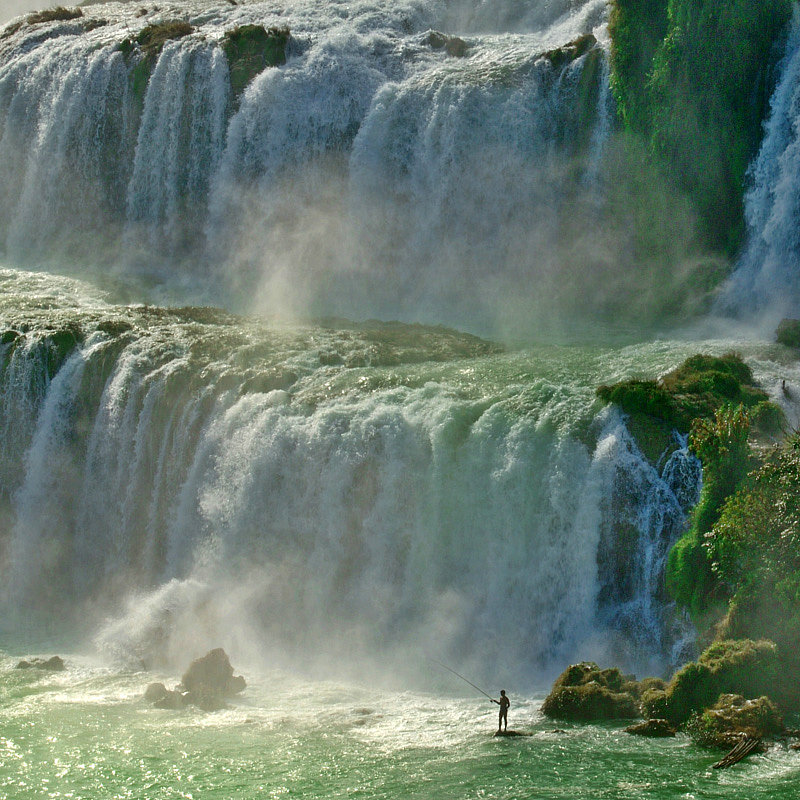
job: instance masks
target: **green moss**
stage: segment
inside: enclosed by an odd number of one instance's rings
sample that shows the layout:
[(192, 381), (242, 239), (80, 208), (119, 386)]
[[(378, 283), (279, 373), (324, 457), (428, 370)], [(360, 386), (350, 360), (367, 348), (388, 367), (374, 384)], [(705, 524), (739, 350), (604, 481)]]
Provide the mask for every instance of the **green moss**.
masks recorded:
[(227, 32), (220, 44), (228, 60), (231, 89), (234, 97), (238, 97), (249, 83), (267, 67), (273, 67), (286, 63), (286, 46), (290, 37), (289, 28), (278, 28), (274, 27), (267, 29), (259, 25), (244, 25)]
[(706, 243), (717, 251), (733, 254), (743, 234), (743, 197), (745, 172), (759, 145), (774, 78), (772, 69), (779, 55), (778, 45), (791, 16), (792, 0), (613, 0), (610, 22), (612, 85), (623, 126), (647, 142), (651, 158), (660, 168), (663, 176), (691, 197), (702, 221)]
[[(730, 353), (719, 357), (700, 354), (691, 357), (674, 370), (661, 377), (658, 381), (633, 379), (599, 387), (596, 394), (604, 401), (618, 404), (628, 415), (644, 414), (673, 426), (684, 433), (689, 431), (694, 420), (698, 418), (711, 418), (723, 404), (734, 402), (748, 408), (761, 404), (768, 400), (768, 395), (754, 384), (751, 370), (738, 354)], [(762, 411), (766, 414), (775, 412)]]
[(129, 68), (128, 78), (136, 110), (140, 113), (143, 107), (146, 90), (155, 64), (162, 49), (168, 41), (182, 38), (192, 33), (194, 29), (189, 23), (177, 19), (145, 26), (135, 37), (124, 39), (118, 46), (118, 50), (123, 53)]
[(789, 347), (796, 348), (800, 347), (800, 320), (785, 318), (780, 321), (776, 331), (776, 341)]
[(581, 721), (604, 719), (627, 719), (640, 716), (638, 704), (639, 688), (632, 676), (623, 675), (617, 668), (601, 669), (594, 662), (583, 662), (578, 664), (570, 665), (556, 680), (550, 693), (542, 706), (542, 712), (547, 716), (554, 718)]
[(646, 716), (653, 718), (664, 718), (676, 725), (684, 724), (694, 713), (711, 708), (723, 694), (738, 694), (750, 699), (767, 694), (777, 701), (781, 694), (780, 688), (787, 678), (794, 679), (783, 672), (777, 646), (772, 641), (731, 640), (716, 642), (703, 653), (697, 661), (688, 663), (675, 673), (663, 694), (657, 690), (651, 691), (641, 704)]

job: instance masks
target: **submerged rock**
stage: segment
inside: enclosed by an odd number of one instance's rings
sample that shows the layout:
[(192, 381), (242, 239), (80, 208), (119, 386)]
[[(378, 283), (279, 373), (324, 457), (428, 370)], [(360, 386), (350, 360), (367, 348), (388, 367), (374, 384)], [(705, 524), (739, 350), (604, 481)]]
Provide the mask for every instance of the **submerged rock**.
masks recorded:
[(625, 728), (625, 732), (630, 734), (656, 738), (672, 737), (676, 735), (676, 728), (673, 727), (668, 720), (662, 719), (650, 719), (643, 722), (632, 725)]
[(54, 656), (48, 659), (38, 658), (33, 658), (29, 660), (22, 660), (16, 665), (16, 669), (37, 669), (45, 671), (65, 671), (66, 667), (63, 660), (58, 656)]
[(447, 55), (454, 57), (463, 57), (467, 55), (468, 46), (466, 42), (459, 37), (446, 35), (437, 31), (432, 30), (423, 38), (422, 43), (436, 50), (444, 49)]

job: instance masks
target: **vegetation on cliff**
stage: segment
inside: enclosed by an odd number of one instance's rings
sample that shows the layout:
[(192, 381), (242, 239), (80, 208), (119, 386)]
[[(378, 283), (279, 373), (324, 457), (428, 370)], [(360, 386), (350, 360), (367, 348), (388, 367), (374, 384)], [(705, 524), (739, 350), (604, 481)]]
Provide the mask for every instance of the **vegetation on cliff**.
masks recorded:
[(229, 64), (229, 77), (233, 96), (237, 98), (254, 77), (268, 67), (273, 67), (286, 63), (286, 47), (290, 37), (290, 29), (273, 27), (266, 29), (260, 25), (244, 25), (227, 32), (221, 43)]
[(745, 172), (759, 145), (770, 93), (774, 83), (774, 66), (780, 54), (778, 45), (791, 15), (792, 0), (613, 0), (610, 20), (612, 85), (624, 129), (646, 144), (649, 159), (684, 192), (691, 197), (699, 216), (706, 244), (712, 249), (732, 254), (738, 248), (743, 232), (743, 199)]

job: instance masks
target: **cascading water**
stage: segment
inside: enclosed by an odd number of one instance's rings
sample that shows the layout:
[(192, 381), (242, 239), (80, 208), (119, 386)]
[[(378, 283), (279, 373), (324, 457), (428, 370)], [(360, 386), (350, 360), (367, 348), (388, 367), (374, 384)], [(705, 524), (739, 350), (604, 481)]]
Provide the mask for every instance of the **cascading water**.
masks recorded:
[[(546, 295), (576, 295), (558, 272), (563, 237), (578, 237), (571, 197), (588, 198), (609, 126), (608, 71), (603, 47), (605, 6), (603, 2), (492, 4), (493, 8), (438, 2), (323, 4), (299, 0), (285, 7), (265, 2), (218, 8), (191, 5), (140, 12), (132, 6), (92, 6), (82, 18), (9, 28), (3, 39), (0, 72), (0, 244), (13, 263), (91, 266), (173, 290), (174, 295), (269, 312), (388, 317), (467, 325), (474, 330), (498, 329), (500, 319)], [(240, 94), (232, 89), (224, 36), (249, 24), (290, 27), (286, 64), (261, 71)], [(125, 49), (143, 28), (176, 18), (188, 20), (192, 33), (166, 42), (156, 57)], [(455, 25), (468, 39), (466, 57), (449, 56), (430, 30)], [(589, 201), (584, 228), (600, 224)], [(571, 243), (570, 258), (578, 268), (587, 262)], [(512, 36), (495, 34), (510, 26), (526, 31)], [(554, 51), (574, 39), (579, 46)]]
[(796, 8), (783, 60), (779, 66), (780, 79), (771, 101), (770, 117), (766, 125), (764, 139), (758, 156), (751, 167), (752, 186), (746, 197), (746, 212), (748, 231), (748, 243), (732, 278), (718, 305), (723, 310), (748, 314), (757, 311), (767, 315), (773, 323), (782, 316), (797, 316), (800, 302), (800, 240), (797, 223), (800, 212), (800, 77), (800, 11)]
[[(186, 636), (213, 638), (222, 630), (283, 654), (375, 652), (401, 661), (408, 648), (445, 651), (464, 664), (502, 643), (529, 675), (603, 648), (662, 663), (677, 639), (662, 584), (664, 559), (698, 493), (699, 467), (679, 440), (654, 464), (642, 455), (617, 413), (596, 405), (595, 385), (630, 373), (629, 353), (552, 350), (503, 356), (468, 338), (455, 345), (445, 332), (337, 327), (268, 328), (212, 312), (117, 308), (63, 282), (44, 315), (35, 308), (43, 288), (31, 274), (9, 272), (3, 356), (3, 512), (8, 594), (32, 608), (118, 608), (133, 593), (127, 614), (102, 637), (108, 647), (149, 660), (174, 656)], [(0, 232), (6, 256), (19, 263), (77, 261), (109, 270), (129, 293), (139, 279), (184, 299), (211, 298), (262, 311), (461, 322), (473, 330), (504, 330), (501, 318), (544, 321), (552, 310), (580, 305), (609, 275), (586, 271), (581, 249), (605, 202), (601, 165), (612, 118), (603, 3), (326, 3), (299, 0), (288, 5), (183, 6), (160, 10), (94, 6), (83, 18), (10, 26), (0, 43)], [(263, 70), (235, 92), (224, 37), (248, 24), (290, 27), (285, 64)], [(130, 44), (145, 26), (185, 18), (192, 30), (149, 56)], [(678, 347), (635, 351), (657, 375), (693, 349)], [(466, 58), (438, 46), (455, 32), (466, 36)]]
[(73, 309), (56, 300), (37, 311), (23, 273), (7, 272), (2, 398), (5, 453), (2, 464), (24, 466), (6, 474), (4, 517), (13, 521), (4, 540), (7, 599), (32, 610), (113, 609), (127, 596), (134, 596), (121, 623), (108, 626), (101, 642), (115, 653), (152, 663), (179, 657), (187, 640), (212, 642), (221, 635), (280, 657), (368, 658), (399, 663), (434, 652), (468, 663), (490, 648), (500, 648), (532, 677), (587, 649), (600, 654), (610, 633), (628, 644), (632, 662), (646, 653), (666, 658), (669, 645), (659, 580), (664, 556), (696, 494), (700, 473), (680, 442), (665, 464), (652, 465), (641, 455), (616, 412), (598, 409), (592, 389), (632, 354), (544, 349), (506, 356), (484, 341), (443, 331), (397, 325), (345, 329), (265, 327), (200, 308), (174, 311), (89, 304)]

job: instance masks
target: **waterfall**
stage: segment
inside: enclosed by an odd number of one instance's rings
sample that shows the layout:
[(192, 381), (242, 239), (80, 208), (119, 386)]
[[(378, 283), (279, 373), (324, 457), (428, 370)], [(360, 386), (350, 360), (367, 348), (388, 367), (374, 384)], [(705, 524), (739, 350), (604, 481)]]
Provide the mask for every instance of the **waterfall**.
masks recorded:
[[(640, 453), (617, 411), (599, 408), (592, 389), (618, 358), (611, 350), (596, 355), (578, 349), (502, 354), (474, 337), (404, 326), (346, 329), (274, 328), (204, 309), (161, 309), (90, 304), (71, 309), (58, 302), (19, 312), (0, 345), (0, 424), (14, 435), (4, 439), (2, 518), (10, 521), (2, 540), (5, 608), (34, 609), (65, 619), (114, 617), (101, 634), (102, 645), (118, 655), (153, 663), (179, 657), (185, 642), (236, 636), (280, 657), (343, 661), (372, 654), (402, 662), (404, 652), (435, 652), (464, 664), (496, 649), (534, 675), (576, 656), (604, 653), (614, 642), (625, 641), (632, 664), (643, 654), (666, 659), (671, 642), (660, 579), (665, 555), (696, 496), (700, 471), (680, 440), (654, 466)], [(13, 291), (16, 309), (26, 308), (23, 272)]]
[[(610, 132), (608, 69), (604, 42), (605, 6), (596, 0), (570, 2), (466, 5), (427, 0), (341, 4), (297, 0), (284, 6), (265, 2), (216, 9), (180, 7), (192, 31), (150, 55), (131, 44), (144, 28), (169, 20), (164, 11), (93, 5), (78, 20), (10, 26), (0, 43), (0, 250), (10, 262), (64, 270), (71, 265), (152, 289), (153, 297), (175, 296), (252, 311), (437, 321), (488, 330), (515, 308), (555, 291), (572, 296), (559, 277), (564, 226), (576, 224), (575, 200), (596, 191), (599, 158)], [(230, 32), (252, 24), (290, 28), (285, 65), (264, 68), (237, 94), (222, 43)], [(449, 55), (440, 43), (456, 33), (466, 37), (463, 57)], [(582, 231), (600, 224), (588, 201)], [(536, 287), (519, 297), (521, 279)]]
[(796, 8), (783, 59), (778, 68), (780, 78), (771, 100), (770, 111), (760, 152), (750, 169), (751, 187), (746, 196), (747, 245), (728, 286), (720, 298), (720, 307), (737, 311), (769, 311), (772, 317), (797, 316), (800, 299), (800, 240), (797, 223), (800, 212), (800, 57), (800, 11)]

